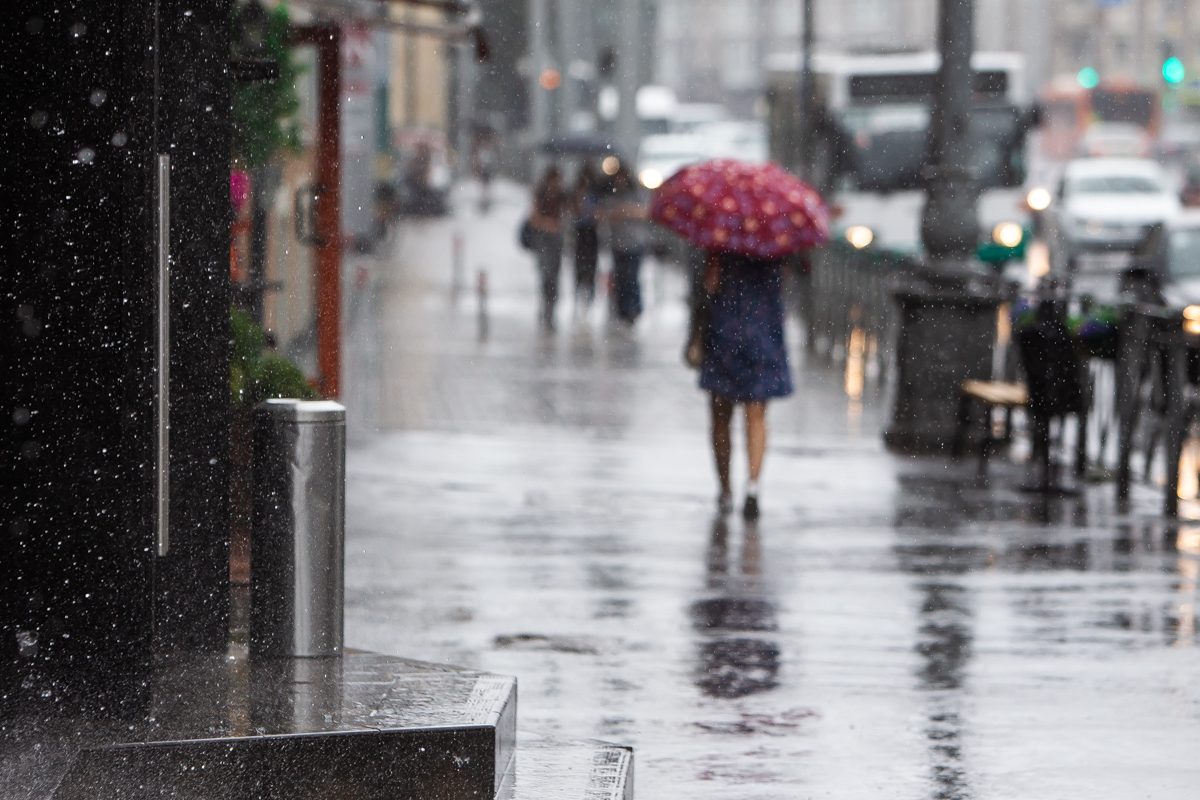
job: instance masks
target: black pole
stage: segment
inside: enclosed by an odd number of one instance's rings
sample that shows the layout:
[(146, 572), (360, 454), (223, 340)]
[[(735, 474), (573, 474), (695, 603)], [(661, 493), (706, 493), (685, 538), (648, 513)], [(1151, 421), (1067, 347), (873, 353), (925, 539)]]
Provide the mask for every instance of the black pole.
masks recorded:
[(266, 283), (269, 188), (269, 167), (258, 167), (252, 171), (251, 188), (251, 214), (249, 238), (249, 266), (244, 298), (246, 308), (255, 322), (261, 326), (264, 321), (264, 294)]
[(814, 88), (812, 68), (813, 28), (813, 0), (802, 0), (801, 67), (799, 74), (797, 128), (797, 171), (802, 178), (812, 182), (812, 133)]
[(955, 264), (944, 262), (960, 262), (963, 269), (976, 248), (978, 233), (977, 210), (978, 188), (971, 169), (972, 155), (969, 134), (969, 119), (973, 89), (973, 73), (969, 64), (973, 46), (973, 0), (939, 0), (939, 46), (942, 64), (936, 78), (931, 123), (930, 159), (926, 168), (927, 200), (922, 221), (922, 236), (926, 252), (932, 262), (942, 262), (946, 268), (955, 269)]
[(969, 125), (974, 80), (970, 60), (973, 44), (973, 0), (939, 0), (939, 41), (942, 63), (935, 81), (929, 160), (926, 168), (927, 200), (921, 225), (926, 255), (909, 280), (902, 282), (894, 293), (900, 312), (896, 349), (896, 378), (891, 421), (884, 437), (890, 447), (901, 452), (946, 452), (955, 438), (955, 422), (963, 380), (990, 378), (998, 308), (1003, 297), (995, 278), (973, 258), (978, 236), (977, 210), (978, 186), (972, 172), (972, 148)]

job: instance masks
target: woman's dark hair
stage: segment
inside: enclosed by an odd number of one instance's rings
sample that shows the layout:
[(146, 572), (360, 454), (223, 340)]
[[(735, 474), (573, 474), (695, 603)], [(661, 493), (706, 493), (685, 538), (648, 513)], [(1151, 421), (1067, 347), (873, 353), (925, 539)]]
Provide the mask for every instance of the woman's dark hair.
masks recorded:
[(576, 180), (576, 191), (584, 191), (595, 190), (599, 182), (595, 168), (591, 162), (584, 162), (580, 170)]
[(557, 166), (550, 165), (543, 173), (535, 189), (535, 194), (540, 197), (546, 193), (552, 180), (558, 179), (561, 180), (561, 173)]
[(632, 175), (627, 163), (623, 160), (620, 160), (616, 171), (613, 176), (613, 182), (614, 188), (618, 188), (623, 183), (629, 186), (635, 186)]

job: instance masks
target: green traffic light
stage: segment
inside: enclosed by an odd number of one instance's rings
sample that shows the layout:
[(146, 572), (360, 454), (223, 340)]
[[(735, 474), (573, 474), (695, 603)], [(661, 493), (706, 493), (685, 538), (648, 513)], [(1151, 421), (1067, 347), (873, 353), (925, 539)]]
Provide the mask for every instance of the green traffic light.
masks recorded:
[(1098, 85), (1099, 81), (1099, 76), (1097, 71), (1091, 67), (1085, 67), (1078, 72), (1077, 76), (1077, 80), (1080, 86), (1086, 89), (1091, 89)]
[(1162, 74), (1164, 79), (1169, 83), (1175, 84), (1182, 83), (1185, 77), (1185, 67), (1179, 58), (1175, 57), (1171, 57), (1164, 62), (1162, 68)]

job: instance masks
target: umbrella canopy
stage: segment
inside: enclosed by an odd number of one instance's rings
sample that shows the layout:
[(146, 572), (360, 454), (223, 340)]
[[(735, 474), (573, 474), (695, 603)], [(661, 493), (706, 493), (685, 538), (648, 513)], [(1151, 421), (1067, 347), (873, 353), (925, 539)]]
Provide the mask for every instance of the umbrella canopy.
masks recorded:
[(550, 137), (539, 144), (542, 152), (553, 155), (595, 156), (600, 155), (618, 155), (616, 145), (605, 137), (596, 134), (586, 133), (569, 133)]
[(761, 259), (776, 259), (825, 242), (829, 236), (829, 210), (816, 190), (773, 164), (749, 164), (727, 159), (717, 159), (684, 167), (660, 186), (652, 196), (650, 212), (651, 218), (682, 236), (692, 245), (714, 251), (738, 253)]

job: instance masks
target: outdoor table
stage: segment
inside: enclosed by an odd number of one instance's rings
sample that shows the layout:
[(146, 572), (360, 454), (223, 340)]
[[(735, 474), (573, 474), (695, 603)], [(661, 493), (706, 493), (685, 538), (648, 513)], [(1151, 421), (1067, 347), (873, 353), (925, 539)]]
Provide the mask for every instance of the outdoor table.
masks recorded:
[(1183, 309), (1129, 303), (1121, 308), (1123, 321), (1116, 363), (1116, 408), (1118, 420), (1119, 450), (1117, 476), (1117, 498), (1122, 507), (1127, 503), (1130, 483), (1130, 464), (1134, 434), (1138, 421), (1140, 389), (1153, 357), (1161, 358), (1166, 405), (1165, 418), (1167, 479), (1164, 491), (1163, 514), (1169, 517), (1176, 516), (1180, 456), (1188, 422), (1187, 386), (1189, 349), (1200, 347), (1200, 319), (1187, 318)]

